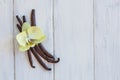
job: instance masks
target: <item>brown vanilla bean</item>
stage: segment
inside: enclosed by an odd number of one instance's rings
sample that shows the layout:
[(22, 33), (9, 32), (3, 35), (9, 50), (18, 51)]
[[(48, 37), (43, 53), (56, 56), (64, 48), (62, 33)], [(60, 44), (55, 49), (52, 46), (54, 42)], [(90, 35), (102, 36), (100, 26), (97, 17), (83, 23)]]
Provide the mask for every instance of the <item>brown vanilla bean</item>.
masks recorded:
[(23, 18), (23, 22), (26, 22), (26, 18), (24, 14)]
[[(39, 43), (39, 47), (44, 53), (47, 57), (55, 59), (54, 58), (54, 56), (53, 56), (48, 52), (47, 51), (42, 45), (43, 44)], [(36, 15), (35, 17), (35, 11), (36, 10), (32, 9), (31, 16), (31, 26), (36, 26), (36, 17), (35, 19)]]
[(44, 53), (45, 55), (49, 57), (54, 59), (54, 56), (49, 53), (43, 46), (40, 42), (38, 45), (40, 49), (41, 47), (41, 49)]
[(16, 17), (20, 25), (22, 26), (23, 22), (22, 21), (19, 17), (18, 14)]
[(34, 48), (39, 55), (44, 59), (47, 61), (49, 61), (49, 60), (38, 47), (37, 44)]
[[(35, 9), (32, 9), (31, 14), (31, 26), (36, 26), (36, 22), (35, 13)], [(37, 50), (39, 49), (35, 46), (34, 48), (39, 55), (43, 58), (48, 61), (48, 59), (44, 56), (42, 51), (41, 50)]]
[(60, 59), (58, 57), (58, 60), (55, 60), (50, 58), (45, 55), (44, 54), (38, 46), (37, 45), (33, 48), (37, 51), (35, 52), (38, 52), (39, 55), (48, 62), (52, 63), (56, 63), (59, 62)]
[(21, 32), (22, 30), (20, 25), (18, 24), (16, 25), (19, 31)]
[[(51, 59), (45, 55), (44, 54), (41, 50), (41, 49), (38, 48), (38, 46), (35, 46), (34, 48), (39, 55), (48, 62), (52, 63), (56, 63), (60, 60), (59, 59), (56, 61), (55, 61)], [(36, 10), (32, 9), (31, 16), (31, 26), (36, 26), (35, 11)], [(54, 59), (54, 58), (53, 57), (53, 59)]]
[(27, 54), (29, 61), (30, 64), (32, 68), (36, 68), (35, 67), (33, 64), (32, 58), (30, 50), (27, 50)]
[(35, 9), (32, 9), (31, 14), (31, 26), (36, 26), (36, 22), (35, 13)]
[(40, 55), (36, 54), (36, 50), (35, 52), (34, 48), (30, 48), (31, 51), (39, 63), (40, 65), (41, 63), (41, 66), (45, 69), (49, 71), (52, 69), (50, 67), (49, 69), (46, 65), (39, 56)]
[[(36, 26), (36, 20), (35, 15), (35, 11), (36, 10), (32, 9), (31, 14), (31, 26)], [(40, 53), (39, 51), (40, 55), (42, 53), (39, 49)], [(35, 50), (39, 50), (36, 48), (35, 46)], [(47, 60), (47, 59), (46, 58), (46, 60)]]

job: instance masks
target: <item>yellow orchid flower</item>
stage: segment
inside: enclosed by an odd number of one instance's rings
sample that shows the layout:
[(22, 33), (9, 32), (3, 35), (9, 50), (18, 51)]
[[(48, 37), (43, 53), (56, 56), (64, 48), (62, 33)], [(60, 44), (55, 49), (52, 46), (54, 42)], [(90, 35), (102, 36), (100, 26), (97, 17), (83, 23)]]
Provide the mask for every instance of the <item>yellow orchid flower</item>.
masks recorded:
[(30, 24), (26, 22), (22, 25), (22, 32), (19, 33), (16, 37), (17, 41), (19, 45), (19, 50), (21, 51), (25, 51), (29, 49), (30, 47), (34, 47), (36, 44), (40, 43), (45, 40), (46, 37), (43, 33), (41, 29), (36, 26), (30, 26)]

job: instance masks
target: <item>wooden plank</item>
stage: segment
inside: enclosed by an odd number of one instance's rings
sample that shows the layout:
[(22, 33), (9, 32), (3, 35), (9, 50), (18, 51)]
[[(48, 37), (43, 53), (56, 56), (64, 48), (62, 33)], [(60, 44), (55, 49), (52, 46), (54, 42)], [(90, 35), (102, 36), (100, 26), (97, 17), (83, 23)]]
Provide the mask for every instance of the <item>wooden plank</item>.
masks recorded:
[(14, 58), (13, 54), (14, 56), (13, 51), (14, 53), (13, 49), (14, 51), (13, 46), (13, 0), (0, 0), (0, 27), (1, 25), (0, 32), (0, 80), (14, 80)]
[[(15, 16), (16, 14), (19, 15), (26, 15), (27, 17), (28, 22), (29, 20), (31, 9), (36, 9), (36, 17), (37, 25), (41, 27), (44, 33), (46, 34), (47, 38), (45, 42), (44, 41), (44, 46), (46, 47), (49, 52), (53, 53), (53, 35), (52, 37), (53, 33), (52, 25), (51, 8), (51, 0), (35, 0), (37, 1), (33, 0), (15, 0), (15, 7), (14, 5), (15, 11)], [(28, 59), (26, 54), (18, 51), (18, 46), (16, 43), (16, 50), (15, 55), (16, 53), (16, 58), (15, 62), (16, 61), (15, 65), (16, 69), (16, 80), (34, 80), (32, 79), (37, 80), (52, 80), (53, 78), (53, 70), (49, 72), (45, 70), (40, 66), (42, 65), (39, 65), (37, 61), (33, 56), (34, 60), (33, 58), (34, 65), (37, 67), (34, 69), (32, 69), (29, 64)], [(18, 33), (16, 26), (15, 25), (15, 30), (16, 30), (15, 34)], [(52, 64), (48, 64), (48, 66), (52, 68), (53, 65)], [(16, 25), (16, 21), (15, 19), (15, 23)]]
[(56, 65), (55, 68), (55, 80), (93, 80), (94, 73), (93, 68), (94, 68), (93, 63), (93, 42), (93, 0), (54, 0), (54, 21), (55, 37), (54, 35), (55, 41), (55, 54), (61, 58), (61, 62)]
[(95, 49), (96, 55), (95, 53), (96, 60), (95, 58), (96, 62), (95, 64), (96, 68), (95, 71), (96, 79), (94, 80), (120, 80), (120, 62), (119, 64), (120, 56), (120, 27), (119, 29), (120, 25), (120, 7), (119, 3), (120, 4), (119, 0), (95, 0), (95, 21), (96, 19), (95, 27), (96, 25), (95, 32), (95, 47), (96, 45)]

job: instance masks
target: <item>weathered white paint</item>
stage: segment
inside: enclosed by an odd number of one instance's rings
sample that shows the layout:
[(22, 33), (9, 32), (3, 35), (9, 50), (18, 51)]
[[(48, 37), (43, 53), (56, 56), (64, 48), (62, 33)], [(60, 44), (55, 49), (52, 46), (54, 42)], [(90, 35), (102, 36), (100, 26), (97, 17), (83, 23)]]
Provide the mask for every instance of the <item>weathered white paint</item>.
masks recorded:
[[(120, 46), (120, 41), (119, 43), (120, 37), (120, 27), (119, 29), (120, 23), (119, 24), (120, 14), (120, 1), (118, 0), (0, 0), (0, 26), (1, 24), (0, 33), (0, 80), (120, 80), (120, 65), (119, 60), (120, 54), (119, 56), (120, 50), (119, 51)], [(36, 68), (32, 69), (29, 64), (28, 59), (26, 54), (18, 51), (18, 45), (16, 42), (15, 37), (18, 32), (16, 25), (17, 21), (16, 20), (15, 15), (21, 15), (19, 16), (25, 15), (27, 16), (27, 20), (30, 21), (29, 19), (30, 15), (31, 9), (36, 9), (36, 17), (37, 25), (41, 27), (46, 35), (47, 35), (47, 40), (43, 43), (49, 52), (54, 53), (56, 56), (61, 58), (61, 62), (53, 66), (54, 65), (50, 64), (47, 65), (53, 69), (49, 72), (44, 70), (33, 57), (33, 61)]]
[(14, 80), (14, 58), (13, 54), (14, 56), (13, 52), (14, 54), (13, 45), (13, 8), (12, 4), (13, 6), (12, 0), (0, 0), (0, 80)]
[(95, 54), (96, 52), (95, 57), (95, 80), (120, 80), (120, 61), (119, 63), (120, 59), (120, 0), (95, 0), (94, 5), (95, 11), (94, 9), (95, 15), (95, 23), (96, 21), (95, 26)]
[(93, 72), (93, 51), (93, 0), (54, 0), (54, 28), (55, 37), (54, 35), (55, 41), (55, 54), (61, 58), (61, 62), (55, 66), (55, 80), (93, 80), (94, 75)]
[[(35, 0), (37, 1), (33, 0), (15, 0), (14, 5), (15, 10), (14, 8), (15, 13), (14, 13), (15, 15), (13, 16), (18, 15), (25, 15), (27, 16), (27, 20), (29, 21), (31, 10), (32, 9), (36, 9), (36, 17), (37, 25), (41, 27), (46, 35), (47, 35), (47, 38), (45, 42), (44, 43), (44, 44), (48, 51), (51, 51), (49, 52), (53, 53), (53, 35), (52, 37), (53, 33), (52, 25), (51, 8), (51, 0)], [(35, 69), (34, 69), (30, 67), (28, 59), (26, 54), (24, 53), (19, 52), (17, 47), (18, 47), (16, 43), (15, 61), (15, 69), (16, 75), (15, 73), (16, 79), (17, 80), (53, 80), (53, 70), (49, 72), (45, 70), (41, 67), (42, 66), (38, 64), (37, 60), (33, 57), (33, 62), (36, 67)], [(52, 64), (47, 65), (52, 68)], [(16, 25), (15, 27), (15, 31), (17, 31)], [(16, 23), (16, 18), (15, 20), (15, 25)], [(14, 32), (17, 33), (19, 32)]]

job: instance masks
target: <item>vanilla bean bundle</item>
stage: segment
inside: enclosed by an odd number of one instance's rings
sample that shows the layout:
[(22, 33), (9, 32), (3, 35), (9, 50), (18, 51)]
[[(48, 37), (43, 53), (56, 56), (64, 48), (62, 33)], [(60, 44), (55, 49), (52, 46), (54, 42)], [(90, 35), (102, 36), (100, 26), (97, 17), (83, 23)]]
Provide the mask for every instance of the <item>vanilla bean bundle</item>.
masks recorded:
[[(34, 46), (35, 47), (30, 47), (29, 51), (28, 49), (27, 52), (27, 53), (30, 64), (32, 68), (36, 68), (35, 67), (33, 64), (32, 58), (31, 54), (33, 54), (36, 59), (41, 66), (45, 69), (49, 71), (50, 70), (52, 69), (50, 68), (45, 64), (41, 58), (42, 58), (48, 62), (51, 63), (58, 63), (60, 60), (60, 58), (57, 58), (57, 61), (54, 56), (49, 53), (44, 47), (42, 44), (43, 43), (40, 43)], [(27, 22), (26, 19), (26, 18), (24, 15), (21, 20), (20, 17), (17, 15), (16, 17), (19, 23), (18, 25), (17, 23), (17, 27), (20, 32), (22, 32), (22, 27), (23, 23)], [(31, 26), (36, 26), (35, 11), (36, 10), (32, 9), (31, 14)]]

